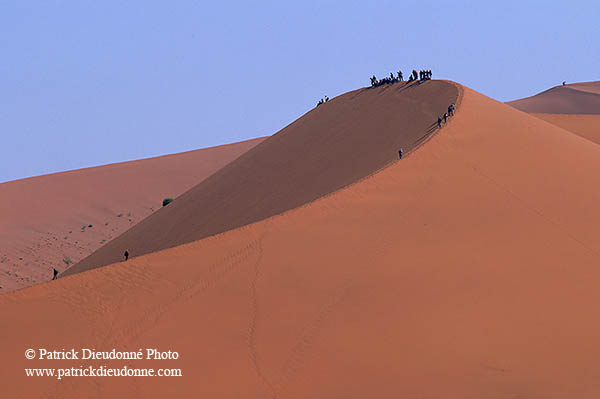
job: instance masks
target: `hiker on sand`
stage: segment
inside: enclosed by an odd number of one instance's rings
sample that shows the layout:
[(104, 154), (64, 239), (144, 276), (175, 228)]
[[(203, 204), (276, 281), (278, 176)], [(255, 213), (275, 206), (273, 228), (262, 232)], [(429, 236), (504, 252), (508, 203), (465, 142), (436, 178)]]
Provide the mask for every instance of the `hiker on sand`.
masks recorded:
[(399, 159), (402, 159), (403, 157), (403, 148), (400, 148), (399, 151)]
[(444, 113), (443, 118), (445, 124), (447, 122), (448, 114), (449, 113)]
[(452, 116), (453, 114), (454, 116), (454, 104), (450, 104), (452, 105), (449, 105), (448, 110), (448, 114)]
[(59, 273), (59, 271), (55, 268), (53, 268), (53, 276), (52, 280), (56, 280)]
[(438, 117), (438, 121), (437, 122), (438, 128), (441, 128), (442, 122), (442, 121), (441, 117)]
[(129, 257), (129, 253), (128, 250), (125, 250), (124, 255), (125, 261), (127, 261)]
[(403, 75), (401, 71), (398, 71), (397, 74), (398, 80), (402, 82), (403, 80)]

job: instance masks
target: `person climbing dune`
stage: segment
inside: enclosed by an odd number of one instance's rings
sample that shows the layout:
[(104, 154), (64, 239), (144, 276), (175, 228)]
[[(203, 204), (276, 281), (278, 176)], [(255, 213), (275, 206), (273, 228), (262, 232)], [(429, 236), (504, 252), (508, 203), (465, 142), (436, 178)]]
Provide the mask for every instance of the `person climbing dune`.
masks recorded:
[(129, 253), (128, 250), (125, 250), (124, 255), (125, 261), (127, 261), (129, 257)]
[(56, 280), (59, 273), (59, 271), (55, 268), (53, 268), (53, 276), (52, 280)]

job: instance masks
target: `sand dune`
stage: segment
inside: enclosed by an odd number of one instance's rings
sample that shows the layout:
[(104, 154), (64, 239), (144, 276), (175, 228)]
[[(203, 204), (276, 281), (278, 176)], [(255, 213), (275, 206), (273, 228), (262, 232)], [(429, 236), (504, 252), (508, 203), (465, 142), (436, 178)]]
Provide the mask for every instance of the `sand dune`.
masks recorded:
[(538, 114), (534, 113), (533, 115), (548, 122), (567, 130), (596, 143), (600, 145), (600, 115), (560, 114)]
[(573, 114), (600, 114), (600, 82), (586, 82), (582, 83), (569, 84), (565, 86), (557, 86), (533, 96), (508, 102), (507, 104), (522, 111), (532, 113)]
[(450, 104), (455, 102), (458, 92), (454, 85), (441, 81), (428, 81), (422, 84), (400, 84), (361, 89), (344, 94), (313, 110), (266, 140), (187, 192), (170, 204), (66, 271), (64, 276), (121, 260), (124, 249), (137, 256), (197, 240), (260, 220), (299, 206), (336, 190), (370, 174), (397, 159), (400, 147), (409, 152), (433, 131), (437, 117), (445, 112)]
[[(87, 398), (122, 397), (141, 398), (188, 397), (227, 398), (517, 398), (597, 398), (600, 394), (599, 351), (600, 320), (597, 315), (600, 245), (598, 238), (600, 187), (596, 182), (600, 163), (600, 146), (465, 88), (458, 114), (439, 134), (407, 158), (349, 187), (292, 211), (209, 238), (0, 296), (0, 312), (3, 316), (0, 373), (8, 382), (1, 393), (7, 397)], [(179, 351), (181, 358), (175, 361), (94, 362), (117, 367), (172, 367), (184, 369), (182, 378), (25, 378), (23, 367), (77, 367), (83, 362), (24, 360), (24, 349), (39, 346), (51, 348), (93, 347), (99, 350), (133, 350), (148, 347)]]
[(0, 293), (49, 280), (52, 276), (52, 267), (62, 271), (70, 264), (80, 260), (161, 207), (162, 198), (179, 195), (263, 140), (263, 138), (233, 144), (159, 157), (35, 177), (0, 184), (0, 196), (3, 202), (0, 214)]

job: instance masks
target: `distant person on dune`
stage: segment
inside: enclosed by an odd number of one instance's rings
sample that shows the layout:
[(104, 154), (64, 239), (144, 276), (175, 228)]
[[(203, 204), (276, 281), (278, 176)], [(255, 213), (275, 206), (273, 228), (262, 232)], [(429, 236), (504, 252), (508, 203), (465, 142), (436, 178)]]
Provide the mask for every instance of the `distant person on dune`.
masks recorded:
[(566, 81), (563, 81), (562, 84), (562, 86), (565, 86), (566, 85)]
[(52, 280), (56, 280), (59, 273), (59, 271), (57, 269), (53, 268), (53, 276)]
[(450, 115), (454, 115), (454, 104), (450, 104), (452, 105), (449, 105), (448, 110), (448, 114)]
[(398, 71), (397, 73), (398, 79), (399, 81), (403, 81), (403, 75), (401, 71)]
[(443, 118), (445, 124), (447, 122), (448, 114), (449, 113), (444, 113)]
[(402, 159), (403, 157), (403, 148), (400, 148), (399, 151), (399, 159)]
[(442, 122), (441, 116), (440, 118), (439, 116), (437, 122), (438, 128), (441, 128)]
[(125, 261), (127, 261), (129, 257), (129, 253), (128, 250), (125, 250), (124, 255)]

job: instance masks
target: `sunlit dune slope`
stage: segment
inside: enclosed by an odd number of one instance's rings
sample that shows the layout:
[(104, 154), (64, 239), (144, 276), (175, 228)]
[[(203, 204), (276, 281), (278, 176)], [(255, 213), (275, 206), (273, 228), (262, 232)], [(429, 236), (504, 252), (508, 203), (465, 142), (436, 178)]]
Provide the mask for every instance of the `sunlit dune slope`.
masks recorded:
[(594, 142), (600, 145), (600, 115), (561, 114), (531, 114), (537, 117), (562, 128)]
[[(345, 189), (282, 215), (203, 240), (0, 296), (0, 312), (3, 316), (0, 373), (10, 383), (2, 386), (5, 397), (260, 398), (425, 398), (506, 399), (510, 398), (593, 399), (600, 397), (600, 321), (595, 306), (600, 300), (600, 243), (598, 239), (600, 189), (596, 175), (600, 167), (600, 146), (465, 88), (458, 114), (431, 141), (403, 160)], [(182, 368), (182, 378), (25, 378), (23, 367), (65, 367), (91, 364), (86, 362), (24, 360), (24, 350), (31, 347), (135, 350), (146, 347), (180, 351), (179, 361), (93, 362), (114, 367)]]
[(189, 242), (245, 225), (294, 208), (332, 192), (370, 174), (397, 159), (399, 148), (409, 151), (425, 139), (434, 129), (437, 119), (457, 97), (457, 88), (447, 81), (428, 81), (421, 84), (407, 84), (401, 83), (374, 88), (364, 88), (344, 94), (311, 111), (187, 192), (170, 204), (66, 271), (66, 275), (120, 261), (126, 248), (133, 257)]
[(176, 154), (28, 178), (0, 184), (0, 196), (2, 203), (0, 210), (0, 293), (51, 279), (53, 267), (61, 271), (71, 264), (80, 260), (160, 207), (164, 197), (175, 197), (193, 186), (263, 140), (263, 138)]
[(530, 97), (507, 102), (507, 104), (522, 111), (532, 113), (574, 114), (600, 114), (600, 82), (586, 82), (582, 83), (569, 84), (564, 86), (557, 86)]

